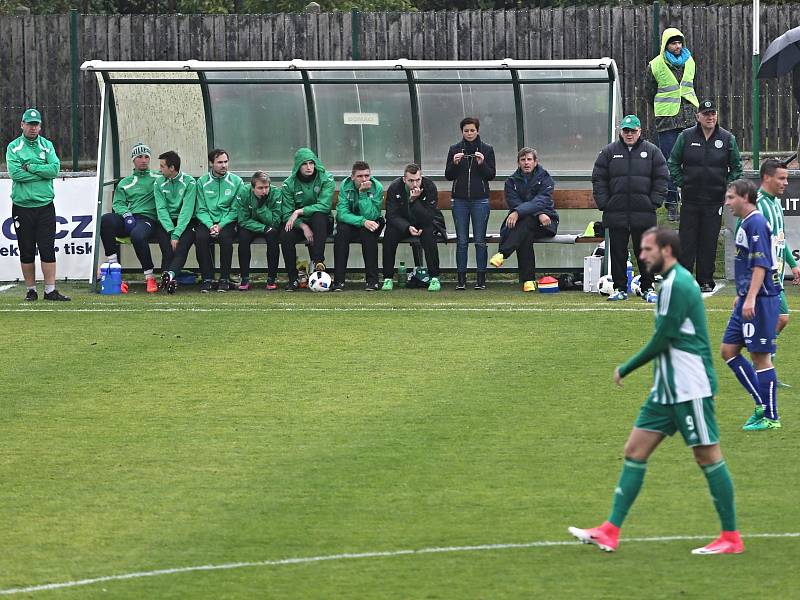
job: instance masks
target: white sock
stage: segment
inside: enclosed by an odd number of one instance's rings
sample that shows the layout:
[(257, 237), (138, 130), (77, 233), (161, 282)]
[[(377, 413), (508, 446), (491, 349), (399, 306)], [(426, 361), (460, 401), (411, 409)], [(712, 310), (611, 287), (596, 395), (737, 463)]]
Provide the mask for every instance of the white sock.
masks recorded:
[(44, 289), (45, 293), (49, 293), (53, 292), (56, 288), (55, 284), (45, 284)]
[(149, 269), (144, 271), (144, 274), (147, 280), (148, 279), (154, 278), (154, 273), (153, 269)]
[(27, 290), (29, 291), (34, 290), (32, 291), (36, 291), (36, 285), (32, 285), (34, 286), (27, 286)]
[(116, 252), (115, 254), (107, 255), (106, 260), (107, 262), (111, 263), (118, 262), (118, 258)]

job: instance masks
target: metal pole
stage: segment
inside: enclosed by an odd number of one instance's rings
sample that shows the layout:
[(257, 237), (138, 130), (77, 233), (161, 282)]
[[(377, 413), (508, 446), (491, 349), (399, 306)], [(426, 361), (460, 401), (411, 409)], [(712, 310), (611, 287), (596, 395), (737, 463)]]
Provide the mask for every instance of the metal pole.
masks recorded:
[(352, 60), (356, 61), (361, 59), (360, 52), (360, 14), (357, 8), (351, 8), (351, 33), (352, 53), (351, 51)]
[(753, 5), (752, 26), (753, 30), (752, 37), (753, 54), (752, 61), (752, 116), (752, 168), (758, 171), (760, 163), (760, 143), (761, 139), (760, 114), (760, 81), (757, 76), (760, 63), (760, 7), (759, 0), (753, 0)]
[(77, 9), (70, 9), (70, 41), (71, 63), (71, 118), (72, 140), (72, 171), (77, 173), (80, 148), (78, 110), (78, 95), (79, 76), (78, 53), (78, 13)]
[(658, 0), (654, 0), (652, 7), (652, 21), (653, 25), (652, 42), (652, 49), (651, 56), (658, 56), (660, 49), (660, 4)]

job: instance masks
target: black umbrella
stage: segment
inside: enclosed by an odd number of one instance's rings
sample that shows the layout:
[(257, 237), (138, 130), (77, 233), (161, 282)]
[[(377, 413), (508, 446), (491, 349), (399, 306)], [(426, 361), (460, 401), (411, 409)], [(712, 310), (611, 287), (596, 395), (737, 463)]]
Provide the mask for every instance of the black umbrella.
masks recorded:
[(771, 43), (762, 57), (761, 64), (759, 68), (757, 77), (761, 79), (774, 78), (782, 76), (790, 72), (796, 64), (800, 63), (800, 26), (786, 32)]

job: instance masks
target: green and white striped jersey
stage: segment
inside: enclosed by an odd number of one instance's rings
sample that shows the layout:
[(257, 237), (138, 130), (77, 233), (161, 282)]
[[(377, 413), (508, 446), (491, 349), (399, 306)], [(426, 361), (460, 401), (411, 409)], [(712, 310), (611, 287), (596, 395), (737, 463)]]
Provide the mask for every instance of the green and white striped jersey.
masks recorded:
[(645, 347), (619, 368), (622, 377), (652, 360), (654, 364), (654, 382), (648, 400), (660, 404), (675, 404), (712, 396), (717, 392), (717, 381), (712, 359), (704, 306), (699, 287), (692, 274), (677, 263), (664, 274), (655, 309), (655, 330), (651, 339)]
[(758, 190), (757, 208), (763, 215), (769, 224), (771, 231), (773, 257), (776, 268), (776, 282), (782, 291), (784, 286), (783, 282), (784, 270), (787, 260), (791, 265), (794, 261), (789, 258), (791, 251), (785, 239), (783, 208), (779, 199), (769, 194), (762, 189)]

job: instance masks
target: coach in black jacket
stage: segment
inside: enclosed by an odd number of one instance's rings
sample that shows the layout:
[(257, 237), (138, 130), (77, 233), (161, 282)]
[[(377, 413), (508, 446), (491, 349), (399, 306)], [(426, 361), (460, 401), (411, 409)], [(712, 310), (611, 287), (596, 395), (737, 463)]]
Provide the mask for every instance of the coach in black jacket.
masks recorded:
[(681, 251), (680, 262), (689, 271), (694, 273), (702, 292), (710, 292), (715, 288), (714, 273), (718, 241), (722, 217), (722, 209), (727, 185), (742, 176), (742, 161), (735, 137), (730, 132), (718, 126), (716, 106), (712, 100), (706, 100), (701, 103), (696, 117), (697, 125), (681, 132), (668, 159), (668, 166), (674, 182), (681, 188), (683, 201), (681, 210), (680, 235)]
[(608, 300), (622, 300), (627, 298), (627, 276), (626, 272), (628, 239), (632, 240), (641, 276), (641, 288), (646, 298), (646, 292), (652, 289), (653, 278), (639, 257), (642, 232), (657, 224), (656, 209), (664, 203), (669, 177), (666, 161), (657, 146), (641, 138), (641, 123), (636, 115), (627, 115), (622, 120), (620, 138), (602, 149), (594, 165), (592, 176), (593, 193), (596, 204), (603, 213), (603, 224), (609, 230), (610, 242), (611, 272), (616, 292), (610, 296)]
[(398, 178), (391, 183), (386, 192), (386, 216), (387, 226), (384, 233), (383, 248), (383, 270), (384, 282), (394, 277), (396, 250), (400, 241), (409, 237), (418, 239), (424, 251), (426, 263), (430, 276), (438, 279), (440, 272), (437, 241), (448, 241), (444, 218), (438, 206), (438, 190), (432, 179), (423, 176), (420, 167), (415, 164), (410, 164), (405, 167), (403, 177)]

